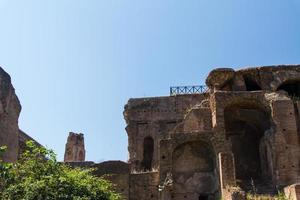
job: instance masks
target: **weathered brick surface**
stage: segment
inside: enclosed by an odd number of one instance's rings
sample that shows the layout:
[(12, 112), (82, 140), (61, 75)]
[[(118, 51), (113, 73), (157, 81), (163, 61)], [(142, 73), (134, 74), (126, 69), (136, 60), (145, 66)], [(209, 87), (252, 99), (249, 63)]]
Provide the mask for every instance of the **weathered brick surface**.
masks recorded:
[(221, 188), (224, 189), (228, 186), (232, 186), (236, 185), (235, 169), (234, 164), (234, 157), (232, 153), (220, 153), (218, 154), (219, 162), (220, 182)]
[(19, 151), (19, 133), (18, 120), (21, 109), (20, 103), (15, 93), (15, 91), (11, 83), (11, 79), (9, 75), (0, 67), (0, 146), (4, 145), (8, 148), (6, 152), (3, 157), (3, 161), (13, 162), (17, 160)]
[(154, 145), (153, 160), (152, 164), (153, 168), (158, 168), (159, 141), (164, 138), (168, 137), (168, 133), (171, 131), (182, 121), (187, 110), (191, 109), (194, 105), (199, 104), (206, 98), (206, 95), (187, 95), (168, 97), (147, 98), (135, 99), (130, 99), (125, 107), (124, 117), (125, 117), (127, 124), (126, 131), (127, 129), (128, 137), (129, 163), (131, 164), (132, 170), (139, 171), (143, 170), (142, 162), (143, 160), (143, 144), (145, 137), (152, 137), (154, 141)]
[(147, 173), (134, 173), (130, 175), (130, 190), (129, 199), (132, 200), (147, 200), (158, 199), (159, 197), (158, 187), (159, 181), (159, 177), (157, 172), (149, 172)]
[[(252, 190), (254, 184), (259, 194), (268, 194), (273, 195), (276, 189), (296, 182), (300, 178), (299, 125), (299, 103), (297, 99), (300, 95), (300, 66), (283, 66), (249, 68), (236, 71), (228, 68), (217, 69), (212, 71), (207, 78), (206, 82), (210, 89), (209, 93), (201, 95), (186, 95), (180, 96), (131, 99), (125, 107), (124, 115), (127, 123), (127, 130), (129, 141), (128, 149), (130, 157), (129, 161), (132, 170), (143, 171), (143, 160), (145, 155), (153, 155), (151, 166), (159, 172), (159, 183), (161, 187), (160, 199), (216, 199), (221, 197), (225, 199), (242, 199), (246, 197), (244, 191)], [(153, 154), (146, 154), (144, 139), (149, 136), (153, 138), (154, 142)], [(206, 168), (210, 160), (214, 163), (212, 173)], [(137, 193), (129, 198), (147, 198)], [(166, 182), (171, 182), (169, 186), (163, 187)], [(168, 181), (170, 176), (171, 173), (172, 180)], [(142, 174), (146, 176), (147, 172)], [(205, 187), (201, 186), (206, 183)]]
[(68, 137), (66, 145), (64, 158), (64, 162), (81, 162), (85, 161), (85, 151), (84, 140), (84, 136), (82, 133), (78, 134), (76, 133), (70, 132)]

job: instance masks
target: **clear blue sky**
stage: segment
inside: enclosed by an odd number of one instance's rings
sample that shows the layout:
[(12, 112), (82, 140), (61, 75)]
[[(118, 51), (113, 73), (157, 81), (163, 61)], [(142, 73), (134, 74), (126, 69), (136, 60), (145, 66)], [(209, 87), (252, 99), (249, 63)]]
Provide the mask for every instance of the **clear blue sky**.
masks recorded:
[(19, 124), (22, 129), (44, 145), (55, 150), (61, 161), (63, 157), (65, 144), (69, 131), (85, 133), (87, 160), (99, 161), (111, 159), (116, 160), (127, 160), (127, 138), (123, 116), (123, 108), (129, 98), (138, 97), (168, 95), (170, 85), (182, 85), (203, 84), (209, 71), (216, 67), (230, 67), (237, 68), (247, 66), (300, 63), (300, 0), (146, 0), (4, 0), (0, 0), (0, 65), (10, 74), (23, 107)]

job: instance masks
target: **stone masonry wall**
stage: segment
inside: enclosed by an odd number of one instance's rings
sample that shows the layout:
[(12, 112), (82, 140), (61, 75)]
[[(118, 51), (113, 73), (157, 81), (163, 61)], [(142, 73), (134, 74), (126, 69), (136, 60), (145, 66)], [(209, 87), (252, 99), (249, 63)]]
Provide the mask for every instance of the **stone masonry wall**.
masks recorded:
[[(127, 123), (129, 162), (131, 166), (131, 172), (130, 179), (134, 177), (129, 184), (140, 185), (144, 184), (144, 191), (149, 190), (151, 171), (158, 171), (160, 190), (159, 199), (182, 199), (216, 199), (221, 197), (225, 199), (232, 199), (245, 193), (236, 189), (240, 187), (246, 192), (251, 190), (251, 184), (255, 184), (258, 193), (273, 195), (276, 190), (300, 181), (300, 162), (299, 129), (300, 119), (299, 115), (300, 83), (300, 65), (280, 65), (242, 69), (236, 71), (229, 68), (214, 69), (209, 75), (206, 81), (210, 93), (202, 94), (134, 99), (130, 99), (125, 107), (124, 116)], [(130, 189), (130, 199), (144, 199), (148, 198), (141, 189)], [(206, 176), (214, 180), (209, 188), (200, 188)], [(142, 166), (151, 159), (152, 170)], [(209, 160), (214, 162), (213, 168), (209, 168)], [(209, 152), (213, 152), (211, 156)]]
[(149, 172), (147, 173), (143, 173), (131, 174), (130, 177), (130, 190), (129, 199), (132, 200), (155, 200), (159, 199), (158, 185), (159, 183), (159, 174), (156, 172)]
[(176, 125), (182, 121), (187, 110), (193, 107), (194, 105), (199, 104), (207, 97), (203, 94), (195, 95), (186, 95), (167, 97), (152, 98), (130, 99), (125, 107), (124, 116), (126, 120), (127, 124), (126, 130), (128, 134), (128, 141), (129, 161), (132, 171), (145, 171), (143, 167), (144, 147), (144, 141), (146, 137), (152, 137), (154, 145), (153, 150), (153, 156), (151, 165), (154, 170), (158, 167), (159, 143), (160, 139), (167, 138), (170, 131), (174, 129)]

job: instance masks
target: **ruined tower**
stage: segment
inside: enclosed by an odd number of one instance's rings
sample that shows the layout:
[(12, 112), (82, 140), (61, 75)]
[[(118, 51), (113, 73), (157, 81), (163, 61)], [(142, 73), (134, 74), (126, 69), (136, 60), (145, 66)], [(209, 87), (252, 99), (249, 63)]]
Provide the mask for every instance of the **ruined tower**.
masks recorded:
[(64, 162), (81, 162), (85, 161), (85, 154), (84, 139), (84, 135), (81, 133), (77, 134), (77, 133), (70, 132), (68, 137), (66, 145), (64, 158)]

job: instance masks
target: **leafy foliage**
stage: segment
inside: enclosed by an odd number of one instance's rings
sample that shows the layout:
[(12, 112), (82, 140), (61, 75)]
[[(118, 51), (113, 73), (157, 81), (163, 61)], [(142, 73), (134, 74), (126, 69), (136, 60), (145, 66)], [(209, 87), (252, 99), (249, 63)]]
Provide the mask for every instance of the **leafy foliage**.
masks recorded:
[[(119, 196), (112, 191), (112, 184), (101, 178), (91, 175), (91, 170), (75, 169), (69, 167), (61, 163), (57, 162), (54, 152), (43, 147), (36, 147), (32, 141), (27, 142), (27, 148), (16, 163), (6, 163), (0, 160), (0, 199), (7, 200), (86, 200), (118, 200)], [(5, 147), (0, 147), (0, 157), (6, 149)]]

